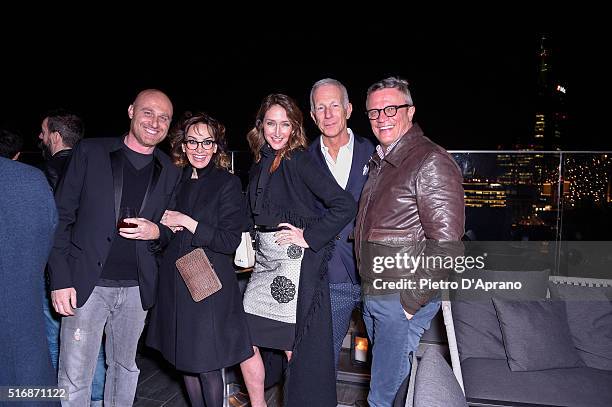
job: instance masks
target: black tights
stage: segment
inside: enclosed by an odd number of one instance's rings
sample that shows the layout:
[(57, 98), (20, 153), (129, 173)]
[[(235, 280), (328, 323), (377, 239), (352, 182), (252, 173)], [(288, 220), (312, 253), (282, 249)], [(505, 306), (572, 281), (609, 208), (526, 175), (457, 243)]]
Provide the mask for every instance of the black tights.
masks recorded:
[(184, 381), (192, 407), (222, 407), (224, 392), (221, 370), (209, 371), (211, 372), (200, 373), (196, 375), (183, 375)]

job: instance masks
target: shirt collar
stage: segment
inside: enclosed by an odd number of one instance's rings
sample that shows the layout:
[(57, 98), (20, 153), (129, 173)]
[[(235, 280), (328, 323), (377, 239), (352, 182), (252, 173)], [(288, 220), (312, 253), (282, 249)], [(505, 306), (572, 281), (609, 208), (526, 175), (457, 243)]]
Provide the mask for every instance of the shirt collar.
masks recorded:
[[(347, 149), (350, 153), (353, 151), (354, 143), (354, 136), (352, 131), (350, 128), (346, 128), (349, 135), (349, 140), (347, 144), (343, 145), (340, 149)], [(329, 148), (324, 144), (324, 136), (322, 135), (321, 134), (320, 139), (321, 150), (324, 154), (328, 152)]]
[(392, 151), (395, 146), (396, 146), (403, 136), (401, 137), (400, 137), (385, 149), (379, 143), (376, 147), (376, 151), (381, 160)]

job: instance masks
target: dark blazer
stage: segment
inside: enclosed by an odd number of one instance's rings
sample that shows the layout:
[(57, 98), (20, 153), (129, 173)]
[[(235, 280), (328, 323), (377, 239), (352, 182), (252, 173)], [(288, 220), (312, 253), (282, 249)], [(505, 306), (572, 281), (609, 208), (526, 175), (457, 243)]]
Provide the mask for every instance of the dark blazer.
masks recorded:
[[(354, 284), (359, 282), (359, 279), (356, 267), (353, 242), (349, 239), (349, 235), (352, 231), (355, 225), (355, 218), (353, 218), (342, 230), (336, 237), (334, 254), (328, 264), (328, 272), (330, 283), (352, 282)], [(352, 195), (356, 203), (358, 203), (364, 185), (368, 176), (367, 170), (369, 161), (375, 149), (374, 145), (367, 139), (354, 134), (354, 142), (352, 163), (348, 182), (345, 190)], [(336, 182), (329, 168), (321, 151), (321, 140), (318, 136), (309, 147), (309, 151), (315, 159), (315, 161), (323, 167), (325, 173), (331, 177), (334, 182)], [(321, 212), (325, 211), (323, 206), (319, 204)]]
[[(240, 179), (225, 170), (215, 168), (212, 163), (201, 171), (198, 181), (191, 179), (192, 166), (186, 168), (177, 195), (176, 210), (186, 214), (199, 222), (194, 234), (185, 229), (173, 235), (168, 228), (163, 227), (164, 236), (172, 238), (164, 251), (161, 263), (157, 302), (151, 311), (146, 344), (161, 351), (164, 357), (179, 370), (197, 373), (211, 371), (238, 364), (253, 354), (236, 275), (233, 265), (233, 255), (241, 240), (241, 231), (246, 227), (245, 201), (241, 191)], [(199, 247), (203, 248), (222, 284), (222, 289), (198, 303), (193, 300), (175, 264), (176, 259)]]
[[(121, 202), (123, 181), (123, 155), (122, 148), (123, 138), (84, 139), (75, 148), (65, 174), (56, 191), (56, 200), (59, 217), (59, 224), (56, 232), (54, 245), (48, 263), (52, 290), (70, 287), (75, 287), (77, 294), (77, 307), (82, 306), (87, 300), (99, 278), (110, 250), (113, 240), (120, 237), (116, 229), (119, 207)], [(173, 164), (168, 156), (159, 149), (155, 149), (153, 171), (140, 209), (139, 216), (158, 223), (167, 207), (181, 171)], [(140, 291), (143, 308), (148, 309), (154, 304), (158, 274), (155, 256), (148, 241), (135, 240)]]
[[(57, 213), (50, 188), (42, 172), (30, 166), (0, 157), (0, 189), (2, 193), (0, 200), (0, 380), (0, 386), (57, 386), (57, 380), (52, 368), (47, 343), (42, 309), (44, 268), (52, 245), (54, 230), (57, 224)], [(45, 403), (27, 402), (28, 406), (49, 405)]]

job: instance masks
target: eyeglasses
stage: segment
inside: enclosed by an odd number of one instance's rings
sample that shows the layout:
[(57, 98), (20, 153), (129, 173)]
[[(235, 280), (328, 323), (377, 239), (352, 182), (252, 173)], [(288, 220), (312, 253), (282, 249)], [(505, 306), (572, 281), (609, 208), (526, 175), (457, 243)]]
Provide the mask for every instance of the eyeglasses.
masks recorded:
[(380, 112), (383, 111), (387, 117), (392, 117), (396, 115), (398, 109), (406, 107), (410, 107), (413, 105), (407, 104), (401, 105), (390, 105), (385, 107), (381, 109), (371, 109), (366, 111), (367, 117), (371, 120), (376, 120), (380, 116)]
[(183, 142), (188, 150), (197, 150), (199, 145), (201, 144), (202, 148), (205, 150), (210, 150), (216, 142), (214, 140), (206, 139), (208, 140), (198, 141), (192, 139), (188, 139)]

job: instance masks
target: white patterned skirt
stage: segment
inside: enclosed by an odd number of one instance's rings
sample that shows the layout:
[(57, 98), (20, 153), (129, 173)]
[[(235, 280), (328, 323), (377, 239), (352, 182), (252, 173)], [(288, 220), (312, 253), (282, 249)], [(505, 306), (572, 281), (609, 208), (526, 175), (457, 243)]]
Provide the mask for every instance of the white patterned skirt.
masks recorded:
[(258, 232), (256, 236), (256, 262), (244, 295), (244, 308), (247, 313), (285, 323), (295, 324), (296, 320), (297, 297), (298, 293), (301, 264), (304, 254), (304, 249), (293, 244), (279, 246), (276, 242), (275, 232)]

